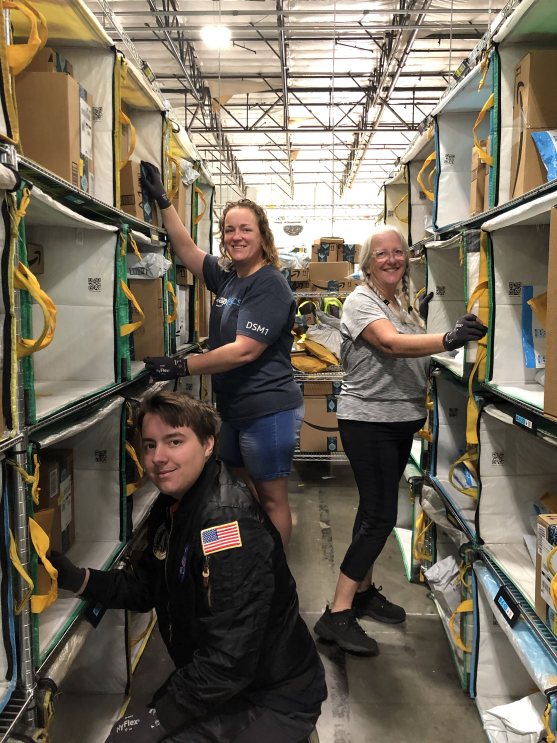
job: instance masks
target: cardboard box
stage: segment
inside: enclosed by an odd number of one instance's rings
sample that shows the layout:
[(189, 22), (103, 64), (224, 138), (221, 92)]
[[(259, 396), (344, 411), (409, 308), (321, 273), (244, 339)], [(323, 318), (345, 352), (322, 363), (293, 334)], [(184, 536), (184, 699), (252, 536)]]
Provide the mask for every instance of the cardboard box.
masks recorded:
[(300, 291), (305, 292), (303, 291), (309, 292), (311, 287), (311, 282), (307, 281), (309, 282), (298, 282), (296, 287), (296, 291)]
[[(491, 208), (489, 203), (490, 189), (490, 175), (493, 168), (486, 164), (485, 167), (484, 204), (483, 212), (487, 211)], [(485, 149), (487, 154), (491, 155), (491, 137), (487, 137)]]
[(304, 397), (305, 416), (300, 435), (300, 450), (308, 452), (325, 452), (344, 451), (338, 430), (337, 411), (337, 396)]
[(311, 262), (309, 268), (311, 286), (311, 291), (335, 291), (352, 292), (356, 287), (356, 281), (348, 278), (354, 271), (353, 264), (344, 262), (330, 263)]
[(344, 261), (353, 264), (359, 264), (360, 260), (361, 246), (360, 244), (348, 244), (344, 243), (342, 246), (338, 246), (337, 256), (337, 260), (340, 262)]
[(342, 383), (342, 380), (336, 381), (317, 381), (297, 382), (304, 397), (320, 397), (333, 395), (334, 396), (340, 395)]
[(137, 219), (142, 220), (150, 224), (157, 225), (156, 211), (153, 203), (146, 193), (142, 189), (140, 178), (140, 164), (135, 162), (129, 161), (120, 171), (120, 206), (121, 210)]
[(538, 151), (532, 133), (546, 130), (546, 128), (524, 129), (522, 137), (515, 141), (513, 128), (513, 143), (511, 155), (511, 177), (510, 198), (512, 199), (522, 195), (548, 182), (548, 172)]
[(547, 317), (546, 334), (546, 354), (544, 400), (544, 413), (553, 418), (557, 419), (557, 293), (555, 289), (557, 285), (557, 207), (552, 207), (550, 215), (549, 254), (548, 267)]
[(314, 241), (314, 245), (320, 245), (318, 244), (328, 243), (340, 245), (344, 244), (344, 238), (338, 237), (321, 237)]
[(177, 285), (182, 286), (193, 286), (194, 282), (194, 277), (192, 273), (182, 265), (176, 265), (176, 281)]
[[(179, 182), (177, 192), (172, 203), (177, 212), (181, 222), (185, 225), (186, 221), (186, 217), (188, 200), (192, 194), (188, 193), (188, 189), (183, 183), (180, 176), (180, 172), (178, 172)], [(173, 187), (175, 187), (175, 182), (173, 182)]]
[(72, 449), (53, 449), (49, 448), (40, 454), (39, 487), (39, 501), (38, 512), (48, 509), (53, 509), (52, 530), (50, 540), (50, 547), (54, 550), (65, 554), (75, 541), (75, 517), (74, 494), (73, 453)]
[(29, 270), (36, 275), (44, 274), (44, 250), (42, 245), (27, 243), (27, 257)]
[(198, 284), (195, 327), (196, 327), (197, 336), (196, 340), (199, 342), (209, 336), (209, 320), (211, 308), (211, 294), (203, 282), (199, 282)]
[[(163, 286), (162, 279), (143, 280), (129, 279), (128, 284), (129, 288), (145, 315), (145, 323), (130, 335), (130, 352), (131, 360), (142, 360), (149, 356), (165, 356), (165, 320), (163, 306)], [(130, 323), (140, 321), (140, 316), (135, 309), (132, 303), (130, 303), (131, 311)]]
[(73, 77), (73, 66), (59, 53), (48, 47), (43, 47), (34, 57), (29, 65), (25, 68), (24, 72), (55, 72), (68, 74)]
[[(555, 611), (550, 592), (550, 587), (552, 575), (547, 566), (547, 558), (551, 550), (557, 543), (557, 514), (539, 514), (537, 524), (536, 578), (535, 587), (535, 607), (537, 615), (547, 624), (553, 632), (557, 633), (557, 627), (555, 621)], [(557, 554), (552, 557), (552, 567), (557, 571)]]
[[(130, 127), (128, 124), (120, 122), (120, 162), (126, 161), (125, 160), (129, 151), (131, 139), (131, 132)], [(130, 107), (123, 101), (121, 101), (120, 106), (121, 111), (130, 119)]]
[[(470, 206), (470, 216), (474, 216), (484, 211), (485, 207), (485, 198), (486, 174), (487, 166), (480, 158), (478, 153), (476, 147), (472, 147), (472, 154), (471, 177)], [(485, 150), (487, 146), (487, 139), (480, 141), (481, 147)]]
[(81, 190), (94, 196), (94, 171), (92, 97), (69, 74), (52, 72), (31, 72), (23, 71), (15, 80), (21, 142), (24, 155)]
[(288, 283), (292, 290), (299, 290), (300, 285), (305, 283), (309, 284), (309, 269), (291, 269), (285, 268), (280, 271), (285, 277)]
[(557, 70), (557, 50), (537, 50), (531, 52), (524, 57), (515, 68), (515, 73), (513, 107), (513, 119), (519, 135), (522, 128), (547, 130), (557, 128), (557, 78), (555, 74)]
[(318, 242), (313, 244), (312, 249), (312, 262), (336, 262), (339, 245), (338, 243), (328, 242)]

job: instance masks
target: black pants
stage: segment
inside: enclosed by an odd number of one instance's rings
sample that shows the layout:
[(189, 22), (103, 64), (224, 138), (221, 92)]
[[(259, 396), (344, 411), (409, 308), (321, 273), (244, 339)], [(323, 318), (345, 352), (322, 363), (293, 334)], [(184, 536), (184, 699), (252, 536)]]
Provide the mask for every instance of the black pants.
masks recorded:
[(338, 424), (343, 447), (352, 467), (358, 488), (360, 500), (353, 531), (353, 539), (340, 568), (343, 574), (354, 581), (361, 582), (381, 552), (397, 520), (399, 482), (408, 461), (412, 445), (413, 435), (424, 425), (425, 419), (401, 422), (368, 422), (339, 419)]

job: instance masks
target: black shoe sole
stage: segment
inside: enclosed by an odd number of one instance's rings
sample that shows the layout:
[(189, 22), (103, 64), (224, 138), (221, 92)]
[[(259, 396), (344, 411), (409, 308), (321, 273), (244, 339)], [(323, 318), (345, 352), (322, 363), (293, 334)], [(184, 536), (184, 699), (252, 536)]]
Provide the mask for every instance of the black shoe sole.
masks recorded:
[(314, 630), (319, 637), (327, 641), (332, 642), (339, 646), (343, 650), (371, 657), (379, 655), (379, 648), (371, 649), (348, 642), (341, 639), (320, 620), (315, 625)]
[(402, 623), (406, 621), (406, 616), (401, 619), (392, 618), (388, 618), (378, 614), (373, 613), (372, 611), (369, 611), (354, 609), (356, 618), (370, 618), (382, 623), (391, 624), (397, 624)]

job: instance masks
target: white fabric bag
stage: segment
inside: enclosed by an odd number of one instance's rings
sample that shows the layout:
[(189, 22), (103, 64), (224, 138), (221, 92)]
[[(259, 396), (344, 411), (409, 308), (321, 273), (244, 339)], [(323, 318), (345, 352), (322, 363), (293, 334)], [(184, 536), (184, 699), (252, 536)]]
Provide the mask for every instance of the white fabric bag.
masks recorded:
[(483, 713), (484, 727), (493, 743), (538, 743), (544, 738), (546, 733), (542, 718), (547, 702), (544, 694), (539, 692), (506, 705), (497, 706)]

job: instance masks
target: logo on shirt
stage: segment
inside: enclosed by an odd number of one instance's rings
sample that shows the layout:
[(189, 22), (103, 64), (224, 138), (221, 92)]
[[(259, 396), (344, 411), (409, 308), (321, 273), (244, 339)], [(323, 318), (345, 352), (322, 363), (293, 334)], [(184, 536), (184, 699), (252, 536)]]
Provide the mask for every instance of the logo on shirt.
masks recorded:
[(246, 324), (246, 329), (251, 329), (257, 332), (267, 335), (268, 333), (268, 328), (259, 325), (259, 324), (248, 321)]
[(226, 306), (231, 305), (235, 305), (239, 306), (241, 303), (241, 299), (235, 298), (230, 298), (220, 297), (215, 300), (215, 306), (220, 308)]

